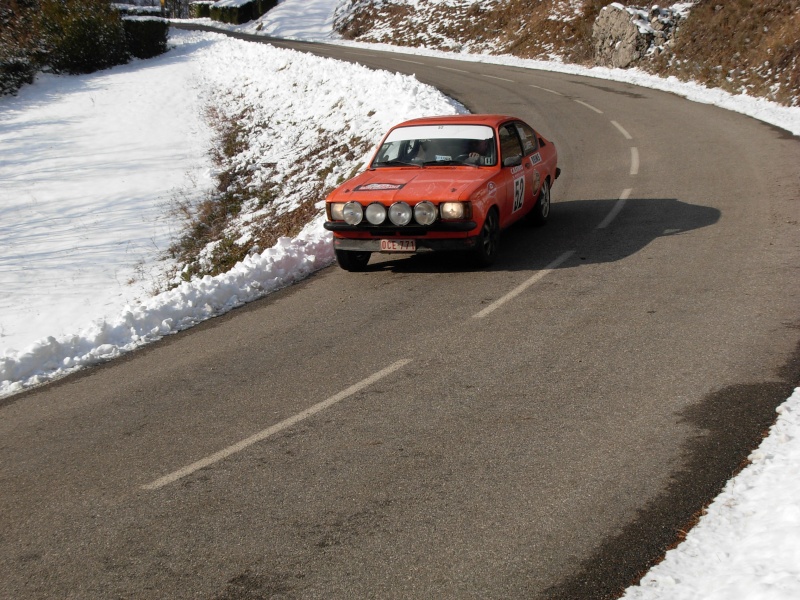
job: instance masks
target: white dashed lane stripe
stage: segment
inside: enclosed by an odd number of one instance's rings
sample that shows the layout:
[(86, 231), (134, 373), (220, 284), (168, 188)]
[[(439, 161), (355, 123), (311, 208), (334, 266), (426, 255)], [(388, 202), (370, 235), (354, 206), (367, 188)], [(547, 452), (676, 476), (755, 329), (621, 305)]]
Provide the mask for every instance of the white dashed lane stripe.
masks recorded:
[(611, 123), (613, 125), (618, 129), (627, 140), (629, 140), (633, 139), (632, 137), (624, 127), (616, 121), (612, 120)]
[(603, 111), (586, 102), (579, 100), (576, 99), (575, 102), (599, 114), (603, 114)]
[(608, 215), (604, 219), (595, 229), (604, 229), (613, 221), (622, 209), (626, 201), (629, 197), (633, 189), (628, 188), (623, 191), (619, 199), (612, 208)]
[(146, 490), (156, 490), (226, 458), (245, 449), (250, 446), (286, 429), (353, 395), (410, 363), (412, 359), (404, 359), (398, 361), (365, 379), (329, 398), (291, 417), (222, 450), (142, 486)]
[(576, 251), (567, 251), (540, 271), (502, 297), (474, 315), (473, 318), (483, 318), (495, 310), (516, 297), (532, 285), (540, 280), (559, 266), (573, 255)]
[(538, 89), (555, 95), (562, 96), (563, 96), (563, 94), (557, 91), (547, 88), (532, 84), (530, 84), (530, 87)]
[(516, 81), (514, 80), (496, 76), (485, 74), (483, 74), (483, 77), (489, 78), (506, 82), (512, 83), (516, 83)]

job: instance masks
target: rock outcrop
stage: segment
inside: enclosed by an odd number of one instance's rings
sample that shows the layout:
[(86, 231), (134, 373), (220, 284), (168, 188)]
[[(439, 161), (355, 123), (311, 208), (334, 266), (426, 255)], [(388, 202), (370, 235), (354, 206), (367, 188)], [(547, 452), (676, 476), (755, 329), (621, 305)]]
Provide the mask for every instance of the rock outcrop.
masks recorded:
[(618, 3), (612, 3), (602, 9), (593, 26), (592, 39), (595, 63), (602, 66), (626, 68), (645, 57), (661, 52), (672, 43), (673, 37), (683, 14), (676, 11), (655, 6), (648, 10), (640, 8), (626, 7)]

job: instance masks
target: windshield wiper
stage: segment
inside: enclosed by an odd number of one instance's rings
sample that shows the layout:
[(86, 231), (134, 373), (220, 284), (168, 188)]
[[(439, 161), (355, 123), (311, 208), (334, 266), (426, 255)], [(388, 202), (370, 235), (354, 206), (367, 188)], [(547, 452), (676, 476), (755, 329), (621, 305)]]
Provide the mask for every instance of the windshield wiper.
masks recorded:
[(420, 168), (423, 166), (418, 163), (404, 161), (395, 159), (395, 160), (384, 161), (378, 162), (373, 163), (373, 167), (392, 166), (411, 166)]
[(470, 166), (477, 167), (478, 165), (466, 161), (449, 159), (450, 160), (439, 160), (427, 161), (422, 164), (425, 166), (451, 166), (455, 165), (462, 166)]

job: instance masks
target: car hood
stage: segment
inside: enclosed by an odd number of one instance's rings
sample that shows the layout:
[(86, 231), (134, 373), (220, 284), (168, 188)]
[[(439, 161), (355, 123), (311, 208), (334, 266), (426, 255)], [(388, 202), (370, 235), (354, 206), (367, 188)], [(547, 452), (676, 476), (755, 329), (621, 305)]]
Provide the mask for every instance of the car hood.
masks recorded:
[(421, 200), (443, 201), (450, 200), (465, 200), (491, 177), (492, 171), (475, 167), (426, 167), (424, 168), (406, 168), (400, 169), (388, 168), (369, 170), (348, 181), (332, 192), (328, 199), (330, 201), (345, 202), (350, 201), (391, 203), (399, 201), (414, 202)]

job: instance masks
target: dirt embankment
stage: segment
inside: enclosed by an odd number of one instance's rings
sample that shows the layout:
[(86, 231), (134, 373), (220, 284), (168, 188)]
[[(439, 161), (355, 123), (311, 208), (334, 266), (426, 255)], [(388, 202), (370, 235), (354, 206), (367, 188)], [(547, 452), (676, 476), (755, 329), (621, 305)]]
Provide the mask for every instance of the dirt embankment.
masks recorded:
[[(336, 27), (345, 38), (361, 41), (425, 47), (450, 51), (509, 54), (525, 58), (555, 58), (579, 64), (595, 64), (596, 59), (592, 37), (594, 24), (601, 12), (613, 0), (481, 0), (452, 0), (422, 3), (413, 7), (405, 0), (351, 0), (338, 14)], [(791, 106), (800, 106), (800, 0), (698, 0), (679, 23), (669, 44), (657, 48), (631, 65), (655, 74), (670, 75), (738, 93), (744, 92)], [(635, 0), (617, 0), (616, 4), (651, 12), (654, 6)]]

